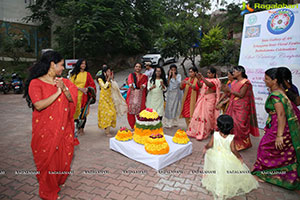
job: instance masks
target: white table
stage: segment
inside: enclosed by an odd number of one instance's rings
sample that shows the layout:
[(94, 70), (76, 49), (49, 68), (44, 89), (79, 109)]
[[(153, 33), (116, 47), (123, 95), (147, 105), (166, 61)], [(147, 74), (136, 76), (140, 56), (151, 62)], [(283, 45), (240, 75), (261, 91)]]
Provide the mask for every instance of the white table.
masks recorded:
[(129, 141), (123, 142), (119, 141), (114, 138), (110, 138), (110, 149), (111, 149), (120, 153), (124, 155), (129, 158), (142, 163), (151, 167), (157, 170), (159, 170), (185, 157), (191, 154), (192, 152), (192, 143), (190, 142), (186, 144), (177, 144), (172, 141), (172, 137), (167, 135), (165, 135), (166, 140), (169, 145), (170, 149), (168, 154), (158, 155), (154, 155), (150, 154), (145, 151), (144, 145), (136, 143), (133, 139)]

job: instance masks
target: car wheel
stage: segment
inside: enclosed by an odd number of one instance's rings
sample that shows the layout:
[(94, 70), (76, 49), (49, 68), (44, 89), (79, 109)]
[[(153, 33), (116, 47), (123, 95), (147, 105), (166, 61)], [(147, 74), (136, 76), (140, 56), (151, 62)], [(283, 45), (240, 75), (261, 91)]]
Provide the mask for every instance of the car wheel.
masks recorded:
[(158, 64), (159, 67), (163, 67), (164, 63), (165, 62), (161, 59), (159, 59)]
[(174, 58), (174, 63), (177, 63), (179, 59), (178, 55), (177, 57), (176, 55)]

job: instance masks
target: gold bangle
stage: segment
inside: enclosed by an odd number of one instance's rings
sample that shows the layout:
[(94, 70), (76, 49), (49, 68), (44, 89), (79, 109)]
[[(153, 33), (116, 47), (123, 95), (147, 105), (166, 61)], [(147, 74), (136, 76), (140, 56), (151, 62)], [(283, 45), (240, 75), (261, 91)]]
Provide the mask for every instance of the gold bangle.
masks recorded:
[(65, 90), (64, 88), (63, 92), (68, 91), (69, 91), (68, 87), (65, 86)]

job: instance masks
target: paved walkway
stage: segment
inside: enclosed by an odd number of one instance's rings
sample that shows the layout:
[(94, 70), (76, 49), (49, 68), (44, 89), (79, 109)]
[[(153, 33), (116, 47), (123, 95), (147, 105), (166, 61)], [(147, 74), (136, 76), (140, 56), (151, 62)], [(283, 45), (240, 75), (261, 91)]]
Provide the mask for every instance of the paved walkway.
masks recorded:
[[(72, 166), (73, 173), (67, 180), (65, 185), (59, 194), (62, 200), (81, 199), (115, 199), (119, 200), (142, 199), (148, 200), (157, 199), (188, 199), (192, 200), (201, 199), (212, 199), (212, 195), (201, 186), (201, 174), (197, 172), (203, 168), (203, 163), (201, 159), (202, 150), (204, 146), (208, 141), (199, 142), (193, 139), (193, 154), (169, 166), (158, 172), (151, 168), (127, 158), (120, 154), (109, 149), (109, 139), (105, 136), (104, 132), (97, 127), (97, 104), (91, 106), (91, 110), (85, 130), (86, 134), (79, 138), (81, 144), (75, 149), (75, 154)], [(27, 171), (34, 171), (35, 167), (30, 147), (31, 137), (31, 111), (27, 106), (21, 95), (15, 95), (11, 94), (7, 95), (0, 94), (0, 159), (0, 199), (18, 199), (22, 200), (31, 199), (39, 199), (38, 192), (38, 184), (35, 176), (31, 174), (21, 174)], [(259, 189), (253, 191), (245, 196), (236, 197), (235, 200), (265, 200), (272, 199), (283, 200), (287, 199), (294, 200), (300, 198), (295, 192), (290, 191), (265, 183), (261, 183)], [(256, 158), (256, 152), (260, 138), (252, 138), (253, 146), (252, 148), (241, 153), (246, 164), (251, 168)], [(129, 127), (125, 116), (117, 118), (117, 127), (112, 130), (115, 134), (119, 127), (125, 125)], [(129, 73), (131, 71), (124, 71), (116, 75), (116, 79), (121, 83)], [(165, 134), (172, 135), (176, 132), (177, 128), (164, 129)], [(185, 128), (185, 123), (181, 119), (179, 128)], [(91, 174), (89, 170), (101, 172), (97, 174)]]

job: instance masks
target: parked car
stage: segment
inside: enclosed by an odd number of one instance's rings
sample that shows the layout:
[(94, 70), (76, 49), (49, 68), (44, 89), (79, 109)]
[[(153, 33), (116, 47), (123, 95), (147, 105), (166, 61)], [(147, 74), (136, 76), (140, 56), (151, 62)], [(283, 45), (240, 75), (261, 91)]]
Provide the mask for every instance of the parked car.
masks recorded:
[(178, 60), (178, 56), (176, 55), (173, 57), (168, 57), (164, 58), (158, 50), (155, 49), (150, 51), (146, 55), (142, 56), (142, 61), (143, 63), (147, 62), (151, 62), (153, 66), (158, 66), (162, 67), (164, 64), (172, 62), (177, 62)]

